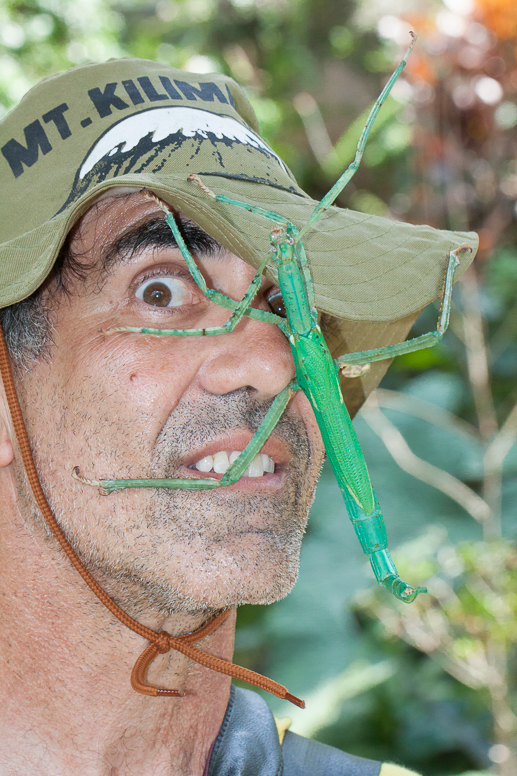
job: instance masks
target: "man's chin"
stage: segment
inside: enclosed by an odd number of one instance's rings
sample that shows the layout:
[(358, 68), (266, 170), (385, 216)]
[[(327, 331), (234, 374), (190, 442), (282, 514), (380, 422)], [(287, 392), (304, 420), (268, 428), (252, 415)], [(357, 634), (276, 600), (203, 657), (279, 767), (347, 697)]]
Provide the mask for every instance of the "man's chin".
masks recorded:
[(187, 611), (203, 609), (216, 610), (231, 608), (246, 604), (270, 604), (285, 597), (292, 589), (298, 577), (299, 565), (298, 555), (290, 560), (284, 555), (277, 563), (270, 558), (265, 563), (263, 558), (249, 557), (246, 564), (235, 564), (235, 558), (224, 562), (214, 569), (211, 565), (204, 569), (200, 568), (195, 574), (189, 574), (180, 587), (173, 582), (169, 589), (169, 602), (173, 609)]
[(282, 552), (279, 558), (272, 554), (266, 559), (252, 553), (239, 557), (214, 554), (201, 563), (198, 557), (177, 573), (178, 569), (162, 569), (160, 574), (155, 567), (150, 574), (140, 569), (138, 575), (134, 573), (123, 574), (119, 568), (115, 578), (104, 567), (102, 575), (105, 588), (128, 614), (138, 619), (153, 612), (157, 615), (171, 616), (180, 612), (197, 613), (204, 612), (208, 614), (225, 609), (234, 608), (244, 604), (270, 604), (285, 597), (292, 589), (298, 576), (299, 564), (298, 552)]
[(197, 601), (201, 608), (217, 609), (234, 608), (246, 604), (262, 605), (269, 604), (282, 599), (290, 593), (297, 579), (297, 569), (294, 573), (277, 575), (273, 578), (255, 579), (251, 584), (248, 580), (228, 579), (225, 585), (220, 585), (218, 589), (196, 590), (193, 599)]

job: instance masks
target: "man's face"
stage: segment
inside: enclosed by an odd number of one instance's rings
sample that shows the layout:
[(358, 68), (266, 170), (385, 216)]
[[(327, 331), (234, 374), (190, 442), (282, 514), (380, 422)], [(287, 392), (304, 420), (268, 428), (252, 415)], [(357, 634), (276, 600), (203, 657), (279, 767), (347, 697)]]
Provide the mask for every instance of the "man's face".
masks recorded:
[[(68, 275), (66, 292), (51, 288), (48, 299), (55, 327), (49, 359), (38, 362), (20, 385), (21, 401), (42, 483), (60, 524), (97, 578), (125, 609), (136, 614), (151, 607), (162, 611), (215, 609), (247, 602), (269, 602), (288, 593), (297, 575), (299, 547), (323, 457), (323, 446), (310, 406), (299, 391), (262, 450), (275, 462), (275, 473), (243, 478), (229, 487), (195, 492), (172, 489), (131, 489), (104, 496), (71, 478), (71, 470), (77, 465), (84, 477), (95, 479), (222, 477), (195, 469), (196, 463), (221, 451), (242, 451), (276, 396), (295, 375), (288, 341), (277, 326), (244, 318), (230, 334), (201, 337), (162, 337), (125, 333), (106, 336), (103, 331), (122, 326), (181, 329), (219, 327), (230, 313), (206, 300), (195, 284), (158, 206), (139, 193), (108, 198), (94, 206), (73, 230), (71, 252), (87, 270)], [(243, 296), (253, 276), (254, 269), (188, 224), (184, 229), (207, 285), (237, 300)], [(266, 310), (273, 285), (264, 278), (254, 305)]]

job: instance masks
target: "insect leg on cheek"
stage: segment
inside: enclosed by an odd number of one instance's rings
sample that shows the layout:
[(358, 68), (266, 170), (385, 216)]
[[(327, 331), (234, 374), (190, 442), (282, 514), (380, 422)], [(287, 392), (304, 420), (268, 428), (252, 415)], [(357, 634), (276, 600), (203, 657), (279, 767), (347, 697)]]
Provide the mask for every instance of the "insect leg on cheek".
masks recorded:
[(79, 467), (75, 467), (72, 471), (72, 477), (84, 484), (98, 487), (102, 495), (108, 495), (114, 491), (130, 488), (166, 488), (190, 490), (199, 490), (212, 489), (227, 486), (237, 481), (260, 450), (276, 426), (294, 393), (300, 389), (294, 380), (289, 385), (275, 397), (261, 424), (246, 447), (228, 469), (221, 480), (209, 478), (183, 478), (161, 479), (155, 478), (108, 480), (97, 480), (87, 479), (80, 475)]

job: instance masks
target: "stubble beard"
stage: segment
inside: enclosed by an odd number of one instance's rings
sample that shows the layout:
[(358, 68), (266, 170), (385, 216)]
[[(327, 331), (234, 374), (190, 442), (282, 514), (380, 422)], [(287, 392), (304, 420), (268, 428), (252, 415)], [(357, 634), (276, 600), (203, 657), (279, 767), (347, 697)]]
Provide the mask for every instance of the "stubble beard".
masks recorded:
[[(298, 575), (300, 547), (322, 460), (316, 461), (305, 425), (300, 418), (284, 413), (273, 433), (289, 448), (290, 460), (282, 488), (273, 493), (246, 493), (225, 488), (201, 491), (154, 489), (119, 493), (107, 498), (119, 499), (124, 519), (124, 532), (118, 531), (122, 544), (116, 552), (116, 541), (103, 541), (103, 529), (108, 530), (105, 517), (95, 520), (87, 506), (80, 511), (84, 514), (70, 518), (70, 498), (63, 496), (42, 477), (43, 486), (58, 522), (65, 528), (67, 536), (87, 567), (119, 605), (135, 618), (151, 611), (167, 617), (179, 612), (208, 614), (245, 603), (270, 603), (283, 597), (292, 589)], [(143, 472), (131, 476), (178, 477), (179, 462), (212, 438), (244, 427), (255, 433), (272, 402), (257, 401), (246, 388), (221, 396), (207, 395), (206, 401), (181, 401), (169, 417), (156, 439), (148, 474)], [(138, 555), (131, 539), (146, 534), (145, 551)], [(36, 459), (40, 458), (36, 439)]]

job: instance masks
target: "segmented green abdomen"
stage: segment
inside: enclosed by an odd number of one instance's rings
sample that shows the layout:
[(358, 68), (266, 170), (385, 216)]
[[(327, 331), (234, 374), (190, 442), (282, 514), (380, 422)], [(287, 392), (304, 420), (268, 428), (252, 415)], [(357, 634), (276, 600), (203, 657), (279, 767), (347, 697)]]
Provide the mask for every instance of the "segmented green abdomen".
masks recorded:
[(341, 489), (345, 486), (368, 515), (374, 510), (375, 506), (371, 483), (359, 442), (341, 394), (339, 380), (334, 363), (319, 327), (315, 326), (307, 335), (291, 334), (290, 339), (297, 377), (297, 381), (311, 403), (320, 429), (327, 454)]

